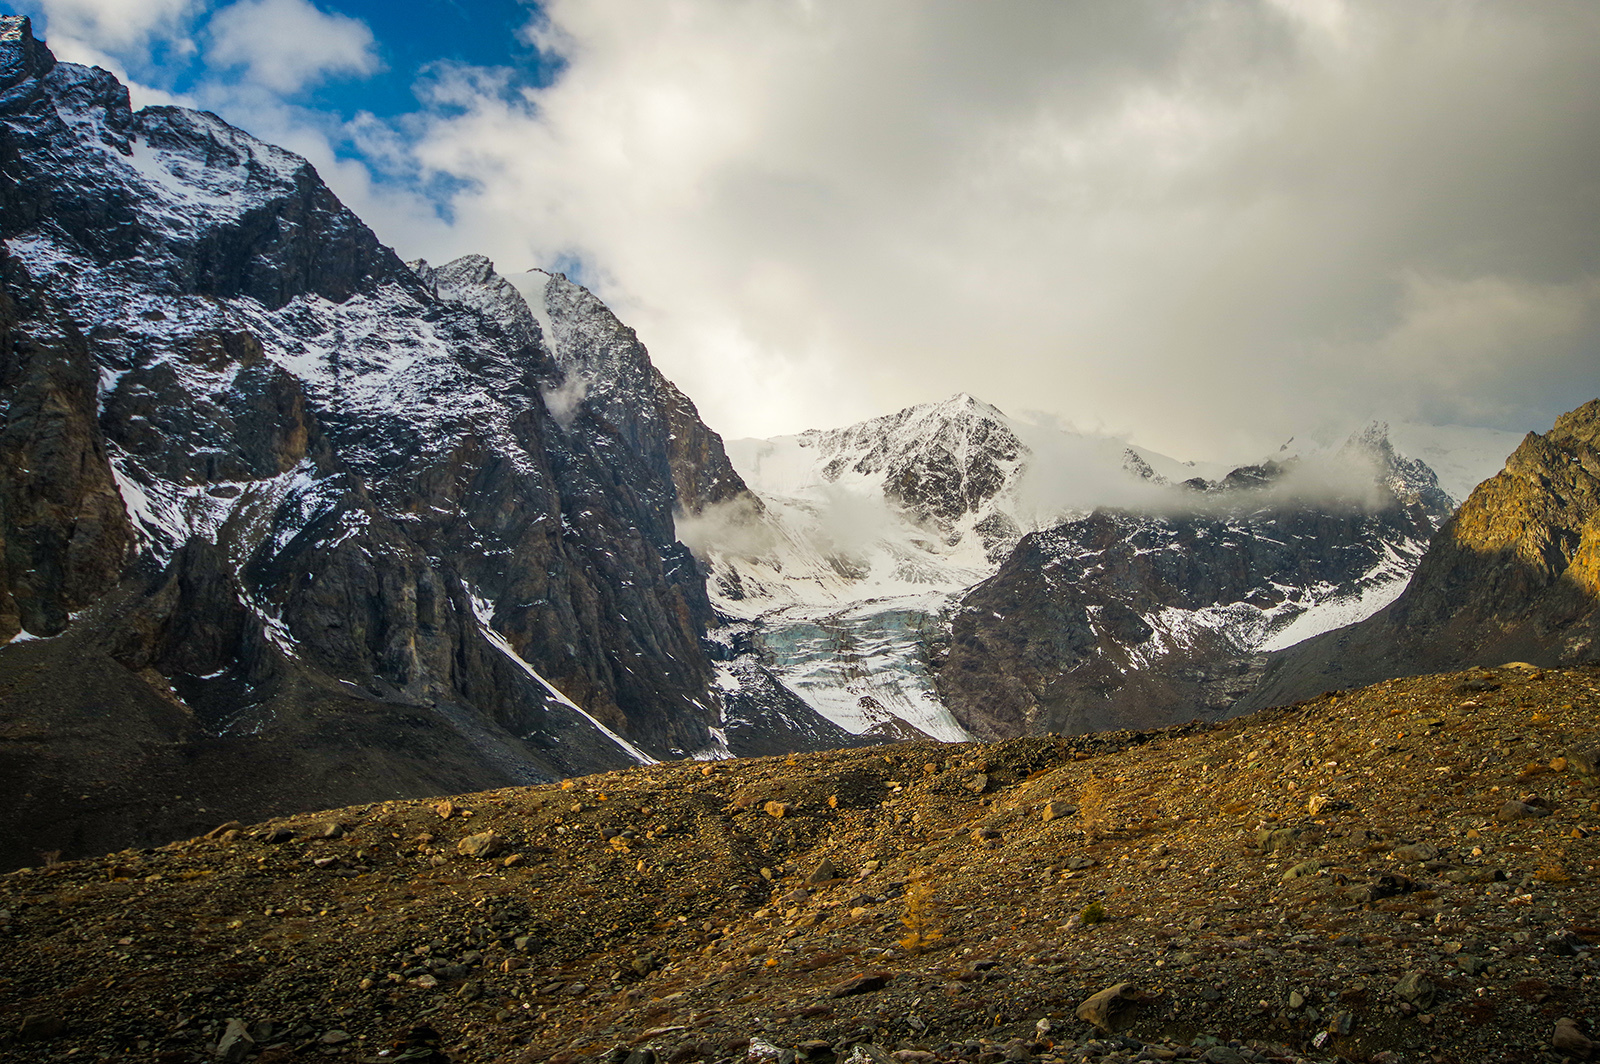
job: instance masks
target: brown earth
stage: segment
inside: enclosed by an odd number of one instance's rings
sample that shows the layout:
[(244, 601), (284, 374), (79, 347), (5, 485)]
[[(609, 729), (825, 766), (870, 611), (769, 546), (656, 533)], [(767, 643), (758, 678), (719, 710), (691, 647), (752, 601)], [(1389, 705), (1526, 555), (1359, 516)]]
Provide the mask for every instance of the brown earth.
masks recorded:
[[(9, 1060), (669, 1061), (1202, 1060), (1514, 1061), (1577, 1059), (1600, 1012), (1593, 948), (1600, 940), (1600, 807), (1595, 732), (1600, 666), (1553, 670), (1512, 666), (1386, 682), (1213, 726), (954, 746), (931, 743), (710, 764), (677, 763), (457, 798), (353, 807), (0, 876), (0, 1057)], [(1106, 1020), (1114, 1036), (1076, 1018), (1080, 1002), (1125, 981)]]

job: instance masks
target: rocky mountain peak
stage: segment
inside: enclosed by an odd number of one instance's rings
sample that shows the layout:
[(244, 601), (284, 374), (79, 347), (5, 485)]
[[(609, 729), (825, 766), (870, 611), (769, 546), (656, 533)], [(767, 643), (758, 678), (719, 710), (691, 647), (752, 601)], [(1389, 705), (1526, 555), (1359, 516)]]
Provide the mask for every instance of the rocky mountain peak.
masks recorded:
[(34, 37), (30, 18), (26, 16), (0, 15), (0, 88), (8, 89), (23, 79), (43, 77), (55, 66), (54, 56), (45, 45)]
[(1548, 434), (1529, 433), (1507, 460), (1503, 471), (1480, 484), (1433, 538), (1405, 592), (1386, 609), (1357, 624), (1322, 635), (1276, 656), (1262, 685), (1242, 703), (1242, 709), (1272, 705), (1329, 688), (1489, 661), (1515, 660), (1550, 665), (1587, 660), (1600, 648), (1600, 403), (1590, 401), (1558, 419)]
[(832, 482), (848, 477), (879, 479), (885, 496), (902, 505), (919, 520), (947, 525), (978, 511), (1002, 492), (1025, 460), (1028, 451), (1000, 410), (963, 392), (939, 403), (919, 405), (845, 428), (805, 433), (801, 445), (815, 447), (826, 457), (821, 474)]
[[(0, 863), (18, 863), (45, 843), (68, 852), (142, 842), (209, 809), (247, 817), (290, 808), (546, 779), (617, 765), (739, 749), (704, 638), (715, 620), (699, 565), (675, 536), (675, 517), (745, 491), (715, 434), (653, 365), (639, 339), (590, 293), (560, 277), (536, 273), (532, 287), (501, 277), (482, 255), (409, 268), (325, 186), (309, 163), (207, 114), (170, 106), (129, 110), (127, 90), (107, 71), (54, 61), (23, 19), (0, 22), (0, 237), (0, 641), (5, 727), (30, 738), (0, 748), (0, 800), (28, 827), (0, 838)], [(92, 775), (120, 800), (94, 805), (61, 791)], [(587, 397), (562, 396), (564, 382), (581, 371), (594, 386)], [(770, 747), (809, 741), (778, 726), (762, 733)]]

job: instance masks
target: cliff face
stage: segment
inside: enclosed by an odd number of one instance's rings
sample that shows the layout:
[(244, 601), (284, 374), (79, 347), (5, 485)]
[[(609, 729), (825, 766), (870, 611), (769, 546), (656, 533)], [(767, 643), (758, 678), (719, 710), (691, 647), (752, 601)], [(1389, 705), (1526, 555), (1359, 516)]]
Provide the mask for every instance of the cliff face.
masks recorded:
[(1222, 716), (1258, 683), (1267, 648), (1344, 611), (1372, 611), (1371, 600), (1397, 586), (1450, 505), (1426, 467), (1395, 454), (1380, 429), (1357, 433), (1314, 480), (1337, 474), (1345, 496), (1306, 497), (1287, 491), (1298, 474), (1295, 464), (1270, 463), (1238, 469), (1216, 484), (1193, 481), (1164, 514), (1103, 510), (1024, 537), (996, 574), (967, 593), (953, 614), (948, 644), (937, 650), (935, 665), (940, 697), (969, 733), (986, 740), (1046, 732), (1073, 733)]
[(309, 164), (204, 114), (171, 107), (131, 111), (126, 90), (104, 71), (56, 62), (23, 18), (0, 18), (0, 476), (0, 639), (16, 638), (0, 652), (0, 795), (20, 827), (0, 839), (0, 861), (137, 842), (229, 816), (551, 778), (717, 748), (721, 690), (701, 639), (714, 619), (697, 563), (675, 538), (674, 516), (744, 492), (715, 435), (653, 366), (638, 339), (586, 290), (554, 277), (533, 301), (476, 256), (437, 269), (406, 266), (326, 188)]
[(1600, 402), (1595, 399), (1562, 416), (1547, 434), (1530, 433), (1507, 461), (1503, 471), (1480, 485), (1435, 536), (1406, 591), (1392, 605), (1366, 621), (1327, 634), (1276, 655), (1260, 688), (1239, 703), (1241, 710), (1307, 697), (1326, 689), (1367, 683), (1383, 678), (1514, 660), (1550, 665), (1587, 661), (1600, 652)]

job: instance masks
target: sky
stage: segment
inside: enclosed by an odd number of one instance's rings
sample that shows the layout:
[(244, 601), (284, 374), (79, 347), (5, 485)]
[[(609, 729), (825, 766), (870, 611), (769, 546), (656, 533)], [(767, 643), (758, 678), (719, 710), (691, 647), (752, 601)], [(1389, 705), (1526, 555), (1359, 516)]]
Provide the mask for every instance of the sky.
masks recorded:
[(1588, 0), (1371, 0), (1113, 0), (986, 3), (826, 0), (10, 0), (63, 59), (106, 65), (130, 83), (136, 104), (198, 105), (309, 158), (336, 192), (406, 258), (487, 253), (504, 273), (535, 267), (565, 271), (605, 299), (724, 436), (760, 436), (839, 425), (967, 391), (1009, 411), (1038, 410), (1080, 430), (1116, 433), (1181, 458), (1247, 459), (1285, 440), (1340, 433), (1369, 419), (1524, 432), (1600, 393), (1600, 5)]

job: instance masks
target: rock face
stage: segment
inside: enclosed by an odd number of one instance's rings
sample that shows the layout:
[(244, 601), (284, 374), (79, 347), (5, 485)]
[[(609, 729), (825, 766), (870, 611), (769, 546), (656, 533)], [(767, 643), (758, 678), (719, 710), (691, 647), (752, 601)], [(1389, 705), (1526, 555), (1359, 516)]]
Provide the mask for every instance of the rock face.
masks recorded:
[(1101, 510), (1025, 537), (994, 576), (967, 592), (953, 616), (948, 644), (934, 659), (940, 697), (971, 735), (991, 739), (1053, 731), (1071, 733), (1223, 716), (1258, 680), (1266, 649), (1347, 610), (1362, 615), (1407, 572), (1450, 506), (1425, 466), (1396, 455), (1379, 427), (1356, 434), (1314, 478), (1294, 460), (1242, 467), (1216, 483), (1196, 479), (1179, 486), (1166, 514)]
[(1434, 538), (1406, 591), (1392, 604), (1366, 621), (1326, 634), (1276, 655), (1261, 687), (1240, 703), (1240, 710), (1308, 697), (1321, 691), (1398, 676), (1513, 660), (1549, 665), (1586, 661), (1600, 652), (1600, 399), (1564, 414), (1546, 435), (1530, 433), (1507, 461), (1504, 471), (1481, 484)]
[(0, 653), (0, 794), (18, 827), (0, 838), (0, 863), (135, 843), (216, 821), (339, 803), (524, 782), (726, 748), (721, 693), (702, 637), (715, 620), (698, 564), (675, 536), (676, 519), (747, 494), (715, 435), (652, 365), (637, 337), (582, 287), (542, 274), (520, 289), (475, 255), (438, 268), (405, 265), (327, 189), (309, 164), (204, 114), (168, 106), (131, 111), (126, 90), (108, 72), (55, 61), (24, 18), (0, 18), (0, 362), (0, 639), (12, 639)]

